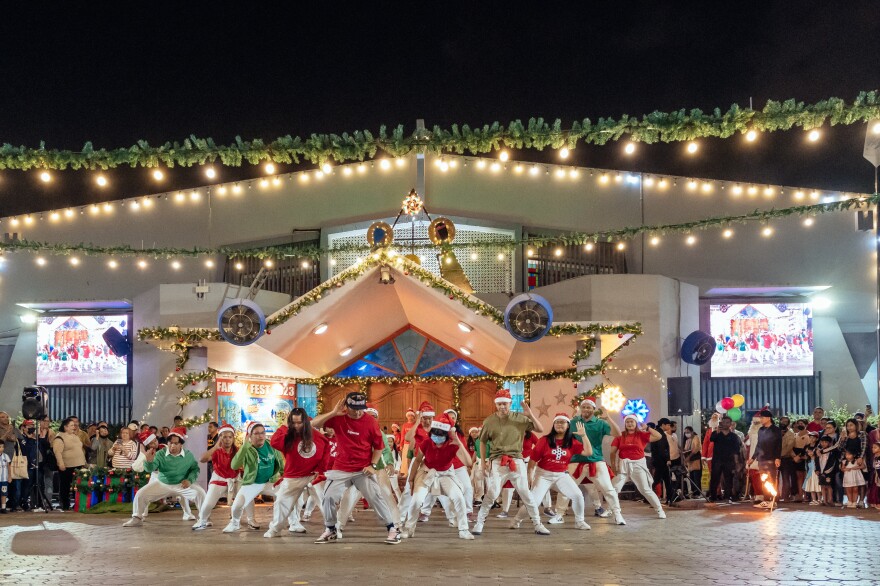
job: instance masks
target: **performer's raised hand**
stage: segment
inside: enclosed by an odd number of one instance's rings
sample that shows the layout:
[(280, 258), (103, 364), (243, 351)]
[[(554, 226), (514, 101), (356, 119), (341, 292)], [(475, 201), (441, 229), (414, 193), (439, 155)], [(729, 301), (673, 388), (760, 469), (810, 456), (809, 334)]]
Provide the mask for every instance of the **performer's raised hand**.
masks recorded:
[(154, 448), (148, 448), (146, 452), (145, 453), (145, 460), (149, 462), (153, 462), (156, 454), (156, 449)]
[(578, 421), (575, 426), (575, 434), (581, 437), (585, 437), (586, 436), (585, 427), (583, 421)]

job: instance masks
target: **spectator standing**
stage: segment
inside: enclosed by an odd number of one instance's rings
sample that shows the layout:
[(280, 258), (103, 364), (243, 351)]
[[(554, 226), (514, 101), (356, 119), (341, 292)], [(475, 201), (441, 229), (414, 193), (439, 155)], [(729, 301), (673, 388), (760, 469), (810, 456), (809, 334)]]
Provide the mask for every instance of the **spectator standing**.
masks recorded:
[[(855, 463), (858, 470), (866, 469), (865, 463), (867, 452), (867, 434), (860, 429), (859, 422), (854, 418), (850, 418), (845, 423), (844, 431), (840, 435), (838, 442), (837, 448), (840, 453), (841, 461), (841, 471), (844, 476), (848, 470), (844, 465), (846, 452), (852, 453), (855, 457)], [(862, 500), (866, 495), (867, 488), (864, 482), (853, 484), (855, 473), (850, 474), (850, 487), (857, 487), (858, 499), (859, 504)], [(854, 502), (849, 497), (850, 490), (846, 492), (851, 505)], [(845, 486), (842, 482), (840, 486)]]
[(781, 434), (780, 469), (779, 467), (780, 483), (779, 501), (790, 501), (795, 495), (799, 494), (797, 479), (794, 449), (796, 441), (795, 433), (790, 427), (790, 419), (785, 416), (779, 418), (779, 427)]
[(718, 499), (718, 487), (722, 483), (724, 498), (731, 504), (735, 504), (733, 483), (737, 467), (737, 460), (742, 454), (742, 443), (738, 436), (731, 431), (733, 423), (732, 419), (726, 415), (720, 419), (717, 430), (711, 434), (710, 439), (714, 445), (710, 481), (709, 495), (707, 500), (712, 501)]
[[(768, 409), (762, 409), (759, 414), (761, 421), (761, 427), (758, 431), (758, 441), (752, 461), (757, 462), (759, 477), (765, 474), (769, 475), (767, 480), (774, 484), (778, 493), (778, 470), (781, 465), (782, 431), (773, 422), (773, 413)], [(762, 479), (761, 486), (765, 500), (754, 506), (766, 509), (771, 508), (772, 495)]]
[[(876, 509), (880, 509), (880, 441), (874, 441), (871, 445), (872, 463), (869, 469), (870, 475), (868, 497), (868, 503)], [(876, 429), (873, 433), (877, 433)]]
[(834, 501), (834, 488), (836, 481), (836, 477), (839, 470), (839, 459), (831, 437), (827, 434), (822, 436), (819, 441), (819, 448), (816, 454), (816, 462), (815, 467), (819, 477), (819, 484), (822, 489), (822, 498), (824, 506), (831, 506)]
[(74, 472), (86, 464), (82, 440), (79, 434), (78, 420), (73, 417), (68, 417), (62, 421), (60, 430), (53, 440), (52, 445), (59, 472), (59, 503), (62, 510), (67, 511), (72, 506), (70, 501), (72, 484)]
[(796, 420), (795, 427), (795, 441), (793, 449), (793, 459), (798, 492), (795, 502), (803, 502), (806, 498), (804, 487), (808, 463), (808, 458), (806, 452), (806, 448), (811, 442), (811, 435), (806, 429), (808, 422), (804, 419)]
[(661, 432), (662, 437), (658, 440), (651, 442), (651, 448), (652, 460), (654, 467), (654, 480), (652, 488), (656, 491), (658, 485), (662, 484), (665, 488), (665, 501), (668, 506), (672, 504), (674, 492), (672, 484), (670, 468), (673, 464), (669, 435), (671, 428), (671, 421), (666, 418), (661, 418), (657, 424), (658, 431)]
[[(835, 506), (840, 506), (843, 501), (842, 474), (839, 466), (837, 466), (834, 473), (834, 477), (831, 486), (833, 497), (833, 502)], [(824, 432), (820, 437), (820, 442), (822, 437), (828, 436), (832, 444), (832, 448), (837, 450), (837, 445), (840, 439), (840, 435), (836, 421), (829, 419), (825, 419)], [(838, 450), (837, 460), (840, 460), (840, 454)]]
[(19, 446), (21, 454), (26, 457), (28, 478), (14, 480), (16, 487), (14, 491), (14, 500), (9, 506), (10, 511), (18, 509), (29, 512), (32, 508), (31, 499), (31, 490), (35, 483), (39, 457), (38, 442), (36, 435), (36, 422), (32, 420), (24, 420), (19, 427)]
[[(683, 456), (691, 482), (696, 489), (701, 490), (702, 472), (701, 441), (699, 436), (690, 425), (684, 428), (685, 443), (683, 451)], [(688, 498), (696, 498), (695, 494), (691, 493)]]
[(108, 452), (112, 459), (112, 468), (131, 469), (133, 463), (139, 454), (138, 446), (131, 438), (131, 431), (127, 428), (121, 428), (119, 437)]
[(40, 454), (40, 476), (42, 480), (42, 487), (37, 488), (43, 491), (47, 502), (51, 504), (54, 490), (54, 477), (57, 470), (57, 466), (52, 448), (52, 441), (55, 436), (55, 432), (50, 428), (51, 421), (48, 415), (40, 421), (38, 435)]
[(89, 463), (98, 466), (103, 467), (107, 466), (111, 456), (110, 451), (113, 446), (113, 442), (109, 437), (109, 430), (107, 424), (102, 422), (97, 426), (97, 433), (93, 440), (92, 440)]
[(813, 412), (813, 420), (807, 424), (807, 431), (813, 432), (820, 433), (824, 430), (824, 425), (823, 421), (825, 413), (823, 407), (817, 406)]

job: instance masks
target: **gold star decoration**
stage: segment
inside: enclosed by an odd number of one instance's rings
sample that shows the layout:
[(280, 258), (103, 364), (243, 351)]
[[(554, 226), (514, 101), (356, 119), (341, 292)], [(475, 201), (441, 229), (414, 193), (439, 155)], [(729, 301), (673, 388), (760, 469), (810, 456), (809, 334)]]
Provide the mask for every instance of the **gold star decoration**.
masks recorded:
[(537, 409), (539, 416), (544, 416), (544, 417), (548, 416), (548, 411), (551, 406), (550, 404), (546, 403), (545, 399), (542, 398), (542, 404), (537, 406)]
[(564, 404), (566, 399), (567, 395), (560, 390), (560, 391), (555, 397), (557, 401), (557, 404)]

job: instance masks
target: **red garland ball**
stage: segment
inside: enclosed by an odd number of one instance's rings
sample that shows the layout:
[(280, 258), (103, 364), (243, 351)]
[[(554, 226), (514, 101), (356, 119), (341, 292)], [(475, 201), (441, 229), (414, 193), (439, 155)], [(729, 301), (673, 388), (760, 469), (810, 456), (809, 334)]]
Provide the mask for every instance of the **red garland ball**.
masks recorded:
[(606, 361), (609, 363), (613, 362), (613, 359), (610, 358)]
[(618, 336), (618, 338), (623, 338), (624, 336), (624, 334), (623, 333), (619, 333)]
[(108, 476), (109, 474), (110, 476), (114, 475), (114, 470), (109, 470), (108, 472)]
[(186, 340), (182, 337), (179, 337), (178, 340), (179, 343), (182, 343)]
[(191, 382), (192, 387), (193, 386), (196, 386), (197, 382), (195, 381)]
[(267, 329), (266, 332), (265, 330), (266, 335), (271, 335), (272, 331)]
[(404, 271), (404, 275), (407, 276), (409, 276), (409, 271)]
[(178, 372), (182, 369), (180, 367), (176, 367), (175, 370), (177, 372)]

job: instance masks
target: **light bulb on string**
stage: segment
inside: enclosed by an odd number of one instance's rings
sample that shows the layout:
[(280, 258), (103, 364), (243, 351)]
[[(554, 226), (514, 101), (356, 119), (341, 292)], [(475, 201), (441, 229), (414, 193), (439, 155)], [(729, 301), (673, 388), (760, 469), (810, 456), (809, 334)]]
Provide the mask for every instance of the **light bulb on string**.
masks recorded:
[(387, 170), (391, 168), (391, 162), (387, 159), (382, 159), (380, 162), (380, 168), (384, 170)]
[(332, 170), (332, 166), (329, 162), (325, 162), (321, 167), (323, 173), (327, 175), (331, 174)]
[(566, 147), (564, 147), (559, 150), (559, 157), (562, 159), (567, 159), (570, 154), (570, 150)]
[(106, 177), (104, 175), (100, 174), (95, 178), (96, 184), (100, 187), (105, 187), (108, 185), (108, 181)]
[(810, 217), (809, 217), (805, 219), (804, 218), (803, 225), (807, 227), (811, 227), (814, 223), (814, 219)]
[(880, 121), (875, 121), (877, 122), (874, 122), (871, 129), (873, 134), (880, 134)]
[(529, 173), (533, 176), (537, 176), (539, 173), (539, 167), (536, 165), (534, 165), (530, 168)]
[(503, 162), (507, 162), (509, 159), (509, 155), (508, 151), (504, 150), (502, 150), (499, 155), (499, 160)]
[(818, 141), (821, 137), (821, 132), (817, 129), (813, 129), (808, 132), (807, 136), (807, 140), (814, 143)]
[(696, 153), (698, 151), (699, 147), (697, 142), (691, 141), (687, 144), (687, 145), (686, 149), (688, 153), (692, 155)]
[(757, 139), (758, 135), (757, 131), (753, 129), (751, 129), (746, 132), (745, 137), (746, 141), (750, 142), (754, 142)]
[(767, 237), (769, 237), (773, 235), (773, 229), (769, 226), (767, 226), (762, 229), (762, 236)]
[(267, 162), (264, 166), (264, 172), (269, 175), (275, 174), (276, 170), (276, 166), (271, 162)]
[(690, 245), (694, 245), (696, 242), (696, 237), (692, 235), (689, 235), (686, 239), (686, 244)]
[(74, 212), (73, 209), (69, 208), (67, 208), (64, 213), (65, 216), (69, 218), (73, 217), (74, 216)]
[(733, 230), (728, 228), (729, 229), (725, 229), (722, 233), (722, 236), (726, 239), (728, 239), (732, 237), (734, 233)]
[(624, 150), (625, 154), (630, 155), (634, 154), (636, 150), (636, 146), (634, 142), (629, 142), (625, 145)]
[(51, 182), (52, 178), (51, 174), (47, 171), (42, 171), (39, 176), (39, 177), (42, 182), (46, 183)]
[(216, 178), (217, 174), (216, 171), (213, 166), (207, 166), (204, 171), (206, 176), (208, 179), (212, 179)]

